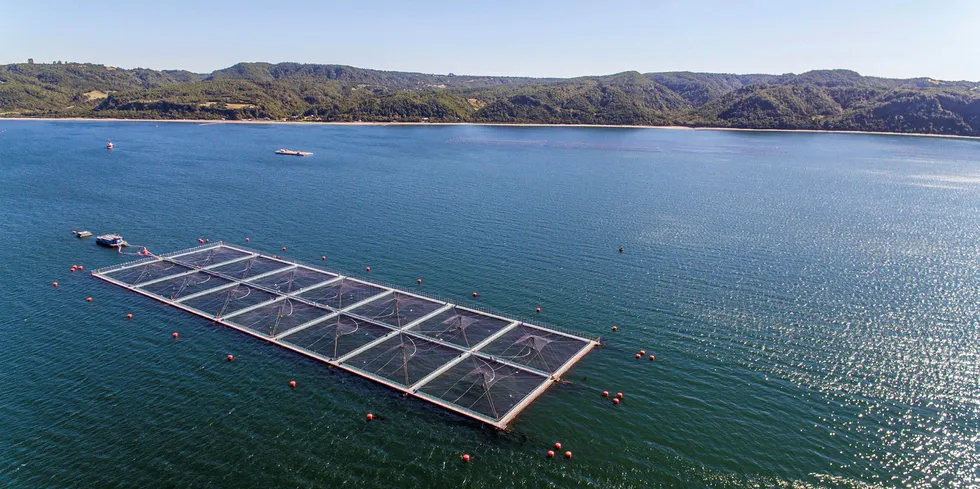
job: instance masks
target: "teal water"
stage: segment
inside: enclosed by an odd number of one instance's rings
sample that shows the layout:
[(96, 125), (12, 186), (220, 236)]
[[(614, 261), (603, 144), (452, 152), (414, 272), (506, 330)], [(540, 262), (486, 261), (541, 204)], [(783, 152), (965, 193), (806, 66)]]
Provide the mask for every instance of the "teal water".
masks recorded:
[[(368, 487), (975, 487), (980, 481), (980, 151), (977, 141), (888, 136), (578, 128), (438, 127), (369, 127), (0, 121), (0, 486), (7, 487)], [(71, 229), (119, 233), (160, 253), (195, 246), (199, 237), (239, 243), (290, 258), (352, 272), (371, 266), (371, 278), (410, 288), (420, 276), (428, 293), (455, 299), (480, 291), (479, 305), (607, 338), (607, 347), (593, 353), (518, 418), (511, 433), (499, 433), (399, 394), (70, 270), (72, 263), (91, 269), (133, 259), (71, 237)], [(575, 453), (571, 460), (545, 458), (544, 453), (556, 440)], [(627, 398), (618, 408), (599, 398), (599, 390), (622, 391)], [(274, 156), (280, 146), (315, 152), (309, 159)], [(633, 360), (639, 348), (658, 356), (655, 362)], [(383, 418), (366, 424), (367, 411)]]

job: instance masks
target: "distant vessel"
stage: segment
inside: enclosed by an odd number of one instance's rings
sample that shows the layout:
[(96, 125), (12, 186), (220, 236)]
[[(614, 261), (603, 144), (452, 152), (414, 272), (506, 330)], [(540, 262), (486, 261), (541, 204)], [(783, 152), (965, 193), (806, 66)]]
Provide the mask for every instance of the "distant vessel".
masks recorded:
[(111, 141), (108, 141), (106, 147), (106, 149), (111, 150), (115, 147)]
[(84, 238), (91, 237), (92, 235), (91, 231), (84, 230), (76, 233), (76, 237), (79, 238)]
[(303, 156), (309, 156), (314, 153), (308, 152), (304, 152), (295, 150), (283, 149), (279, 149), (274, 152), (279, 155)]
[(128, 246), (128, 242), (124, 241), (122, 237), (116, 234), (106, 234), (95, 237), (97, 244), (104, 246), (117, 248), (122, 247)]

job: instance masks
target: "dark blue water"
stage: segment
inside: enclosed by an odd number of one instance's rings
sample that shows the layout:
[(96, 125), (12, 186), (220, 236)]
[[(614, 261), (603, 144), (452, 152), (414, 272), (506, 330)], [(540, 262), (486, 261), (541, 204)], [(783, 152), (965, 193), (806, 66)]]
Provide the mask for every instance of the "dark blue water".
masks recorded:
[[(885, 136), (572, 128), (438, 127), (371, 127), (0, 121), (0, 486), (11, 487), (402, 487), (973, 487), (980, 483), (980, 145), (977, 141)], [(73, 263), (90, 269), (133, 259), (71, 237), (71, 229), (118, 233), (159, 253), (195, 246), (199, 237), (244, 244), (268, 252), (348, 271), (372, 267), (371, 278), (410, 288), (422, 276), (424, 292), (454, 299), (480, 291), (480, 305), (607, 338), (608, 347), (592, 354), (513, 423), (512, 433), (499, 433), (391, 391), (69, 270)], [(574, 453), (573, 460), (547, 459), (543, 454), (557, 440)], [(274, 156), (280, 146), (315, 152), (309, 159)], [(596, 394), (601, 390), (622, 391), (627, 399), (616, 408)], [(655, 362), (633, 360), (639, 348), (658, 356)], [(367, 411), (383, 418), (367, 424)]]

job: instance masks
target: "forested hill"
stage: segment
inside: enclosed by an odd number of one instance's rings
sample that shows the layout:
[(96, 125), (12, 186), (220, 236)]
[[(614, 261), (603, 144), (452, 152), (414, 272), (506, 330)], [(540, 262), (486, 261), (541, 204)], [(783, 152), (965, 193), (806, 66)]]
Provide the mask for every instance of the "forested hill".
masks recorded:
[(651, 73), (626, 72), (612, 75), (561, 79), (442, 75), (371, 70), (337, 65), (243, 63), (208, 74), (142, 69), (124, 69), (81, 63), (35, 64), (0, 65), (0, 117), (102, 117), (168, 119), (256, 119), (326, 121), (411, 121), (577, 124), (674, 125), (714, 127), (880, 131), (980, 136), (980, 83), (923, 78), (895, 79), (868, 77), (846, 70), (825, 70), (783, 75), (742, 75), (681, 72)]

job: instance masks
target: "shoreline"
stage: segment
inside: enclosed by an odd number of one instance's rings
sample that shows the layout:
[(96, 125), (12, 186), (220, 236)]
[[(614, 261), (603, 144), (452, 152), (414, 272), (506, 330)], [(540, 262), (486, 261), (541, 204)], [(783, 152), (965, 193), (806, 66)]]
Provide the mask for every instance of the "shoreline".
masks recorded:
[(927, 137), (974, 140), (980, 140), (980, 136), (974, 136), (876, 131), (825, 130), (813, 129), (766, 129), (719, 127), (665, 126), (642, 125), (566, 124), (529, 123), (492, 123), (456, 122), (339, 122), (293, 121), (225, 120), (190, 119), (142, 119), (108, 118), (6, 117), (0, 117), (0, 121), (34, 121), (57, 122), (61, 121), (76, 122), (133, 122), (174, 123), (196, 123), (200, 125), (223, 124), (261, 124), (294, 125), (377, 126), (482, 126), (505, 127), (545, 127), (568, 128), (614, 128), (706, 131), (768, 132), (789, 133), (815, 133), (871, 135)]

